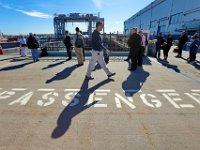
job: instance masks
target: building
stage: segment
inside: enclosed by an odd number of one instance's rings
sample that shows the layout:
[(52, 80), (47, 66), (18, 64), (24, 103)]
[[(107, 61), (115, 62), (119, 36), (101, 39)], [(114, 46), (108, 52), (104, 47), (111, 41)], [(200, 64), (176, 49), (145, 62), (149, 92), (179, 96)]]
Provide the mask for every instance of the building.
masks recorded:
[(196, 32), (200, 32), (200, 0), (156, 0), (150, 4), (140, 11), (124, 22), (124, 32), (127, 36), (129, 34), (132, 27), (136, 27), (143, 30), (148, 31), (149, 34), (151, 39), (156, 37), (157, 33), (162, 32), (165, 36), (169, 33), (173, 34), (175, 38), (179, 37), (182, 31), (186, 31), (191, 35), (195, 33)]

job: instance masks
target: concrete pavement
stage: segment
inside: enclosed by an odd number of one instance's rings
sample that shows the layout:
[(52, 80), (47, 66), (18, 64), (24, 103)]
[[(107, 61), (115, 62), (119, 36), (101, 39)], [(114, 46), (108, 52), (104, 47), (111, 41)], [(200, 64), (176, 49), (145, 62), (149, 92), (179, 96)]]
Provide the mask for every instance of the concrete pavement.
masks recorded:
[[(199, 150), (200, 144), (200, 72), (198, 66), (192, 66), (188, 64), (182, 59), (175, 59), (172, 53), (169, 59), (170, 64), (159, 62), (153, 58), (145, 58), (144, 66), (139, 68), (134, 72), (127, 71), (128, 64), (123, 61), (124, 57), (116, 57), (112, 58), (108, 66), (112, 71), (118, 74), (111, 80), (107, 80), (105, 73), (98, 69), (92, 74), (95, 80), (90, 82), (84, 81), (84, 78), (88, 63), (88, 57), (83, 67), (76, 68), (76, 59), (66, 62), (64, 57), (50, 57), (42, 58), (40, 62), (35, 63), (31, 63), (31, 59), (27, 59), (19, 58), (14, 55), (5, 55), (0, 57), (0, 131), (1, 135), (0, 142), (0, 149), (3, 150), (45, 150), (43, 149), (54, 150), (72, 149), (77, 150), (87, 149), (96, 150), (159, 150)], [(184, 53), (185, 57), (188, 53)]]

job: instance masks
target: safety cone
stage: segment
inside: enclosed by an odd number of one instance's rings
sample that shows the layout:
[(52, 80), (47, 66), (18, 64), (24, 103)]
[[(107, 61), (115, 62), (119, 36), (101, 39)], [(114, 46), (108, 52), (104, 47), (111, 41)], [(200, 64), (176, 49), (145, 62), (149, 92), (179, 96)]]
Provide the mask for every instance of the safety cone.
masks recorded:
[(3, 50), (1, 46), (0, 47), (0, 55), (3, 55)]

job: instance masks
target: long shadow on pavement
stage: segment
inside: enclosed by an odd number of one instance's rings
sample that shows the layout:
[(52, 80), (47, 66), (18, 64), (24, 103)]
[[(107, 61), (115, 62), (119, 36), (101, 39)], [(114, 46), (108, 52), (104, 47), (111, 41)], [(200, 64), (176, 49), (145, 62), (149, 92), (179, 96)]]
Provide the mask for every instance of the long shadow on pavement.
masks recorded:
[(178, 73), (180, 73), (180, 71), (178, 67), (178, 66), (170, 64), (171, 63), (166, 63), (166, 62), (162, 60), (158, 60), (159, 63), (163, 65), (163, 66), (173, 70)]
[(149, 57), (145, 56), (143, 58), (143, 65), (152, 65), (151, 60), (150, 61)]
[(63, 63), (67, 61), (62, 61), (54, 64), (51, 64), (46, 67), (42, 68), (42, 70), (44, 70), (56, 67), (63, 64)]
[(130, 74), (124, 82), (122, 83), (122, 87), (125, 92), (125, 95), (128, 97), (132, 97), (134, 94), (139, 92), (143, 85), (146, 81), (150, 74), (148, 72), (144, 71), (142, 67), (138, 67), (136, 71), (132, 72), (130, 72)]
[(198, 60), (197, 62), (192, 65), (197, 69), (200, 70), (200, 62)]
[[(200, 70), (200, 61), (196, 60), (196, 63), (192, 64), (190, 64), (196, 68), (196, 69)], [(188, 59), (186, 59), (182, 57), (181, 59), (182, 59), (188, 62)]]
[(57, 126), (52, 133), (51, 137), (54, 139), (56, 139), (62, 136), (66, 133), (70, 126), (72, 122), (72, 119), (79, 114), (97, 103), (97, 101), (95, 101), (89, 104), (87, 104), (89, 97), (89, 96), (93, 93), (98, 89), (104, 85), (109, 83), (115, 80), (109, 79), (107, 79), (103, 81), (90, 88), (88, 86), (89, 82), (88, 80), (84, 80), (84, 82), (83, 82), (79, 92), (76, 94), (72, 100), (68, 105), (62, 112), (59, 117), (57, 121)]
[(21, 58), (21, 56), (19, 56), (17, 57), (8, 58), (4, 59), (0, 59), (0, 61), (13, 60), (14, 59)]
[(23, 68), (28, 65), (32, 64), (34, 62), (26, 62), (28, 63), (20, 64), (15, 66), (11, 66), (0, 69), (0, 71), (9, 71), (18, 69)]
[(48, 84), (54, 81), (59, 80), (63, 80), (70, 76), (73, 71), (77, 68), (77, 65), (73, 65), (73, 66), (65, 68), (64, 70), (58, 73), (52, 78), (46, 81), (46, 84)]

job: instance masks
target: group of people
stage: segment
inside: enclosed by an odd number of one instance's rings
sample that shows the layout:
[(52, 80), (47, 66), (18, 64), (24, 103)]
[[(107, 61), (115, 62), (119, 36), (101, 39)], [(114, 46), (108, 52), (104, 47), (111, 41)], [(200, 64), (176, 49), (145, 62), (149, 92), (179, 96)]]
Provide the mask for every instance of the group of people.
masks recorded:
[(28, 38), (27, 39), (23, 36), (21, 36), (20, 40), (19, 38), (20, 48), (20, 53), (22, 57), (25, 57), (27, 54), (27, 46), (29, 50), (30, 49), (31, 49), (32, 57), (34, 62), (40, 61), (39, 60), (39, 55), (38, 51), (39, 45), (39, 38), (35, 35), (37, 34), (34, 34), (30, 33)]
[(130, 48), (130, 50), (129, 55), (127, 59), (125, 59), (125, 61), (129, 61), (131, 58), (131, 67), (128, 69), (131, 71), (135, 71), (137, 68), (137, 66), (142, 66), (143, 62), (143, 57), (145, 52), (145, 48), (147, 45), (148, 44), (146, 36), (144, 35), (142, 31), (140, 31), (138, 32), (137, 28), (132, 28), (130, 37), (129, 38), (127, 42), (127, 43)]
[[(67, 61), (71, 60), (72, 58), (72, 46), (74, 45), (75, 52), (77, 57), (78, 63), (77, 67), (85, 65), (84, 64), (85, 58), (85, 40), (82, 34), (82, 33), (78, 27), (75, 28), (76, 33), (74, 37), (74, 43), (72, 44), (71, 40), (71, 36), (70, 36), (68, 31), (65, 32), (64, 44), (66, 48), (68, 57)], [(103, 36), (102, 41), (101, 41), (104, 47), (108, 48), (108, 43), (109, 43), (106, 33), (104, 33)], [(109, 62), (109, 55), (106, 54), (105, 51), (103, 51), (104, 59), (107, 65)]]
[[(159, 32), (156, 44), (156, 48), (155, 59), (156, 57), (159, 61), (160, 59), (160, 55), (161, 49), (163, 50), (164, 60), (165, 61), (168, 63), (167, 58), (168, 58), (168, 54), (171, 47), (172, 45), (173, 47), (173, 36), (170, 34), (168, 35), (167, 40), (164, 39), (161, 32), (160, 34)], [(187, 59), (189, 63), (194, 63), (196, 59), (196, 57), (200, 44), (200, 38), (199, 34), (195, 33), (192, 37), (191, 45), (190, 43), (190, 48), (189, 57)], [(176, 58), (182, 58), (182, 52), (185, 44), (187, 43), (188, 39), (187, 33), (184, 31), (183, 31), (181, 36), (179, 40), (178, 47), (176, 52), (178, 53), (176, 57), (175, 55)]]
[[(110, 51), (108, 49), (108, 39), (105, 33), (102, 40), (100, 32), (102, 31), (103, 25), (101, 22), (97, 22), (96, 25), (96, 29), (92, 34), (91, 40), (92, 44), (92, 56), (90, 60), (85, 78), (88, 80), (92, 80), (94, 79), (91, 75), (92, 72), (95, 68), (96, 63), (98, 63), (105, 72), (109, 78), (115, 75), (117, 73), (113, 73), (107, 68), (106, 64), (108, 64), (109, 60)], [(76, 33), (74, 39), (74, 47), (78, 62), (77, 68), (84, 65), (85, 58), (84, 43), (85, 42), (82, 34), (79, 28), (77, 26), (76, 29)], [(66, 60), (71, 60), (72, 58), (72, 48), (71, 48), (73, 45), (68, 31), (66, 31), (66, 36), (64, 40), (64, 43), (66, 47), (68, 55), (68, 59)]]
[[(105, 72), (109, 78), (115, 75), (117, 73), (112, 73), (105, 64), (108, 64), (109, 60), (110, 51), (108, 49), (108, 39), (105, 33), (102, 39), (101, 36), (101, 32), (104, 25), (100, 22), (96, 22), (96, 30), (92, 34), (91, 40), (92, 44), (92, 55), (90, 60), (85, 78), (88, 80), (92, 80), (94, 79), (91, 74), (95, 67), (97, 62)], [(125, 61), (131, 60), (131, 67), (128, 69), (131, 71), (135, 71), (138, 66), (143, 66), (143, 58), (145, 51), (148, 42), (146, 37), (141, 30), (139, 33), (137, 28), (132, 28), (130, 36), (127, 43), (130, 48), (129, 56)], [(26, 46), (31, 49), (33, 61), (35, 62), (39, 61), (39, 53), (38, 55), (39, 42), (36, 36), (31, 33), (27, 39), (23, 37), (20, 39), (21, 53), (22, 56), (26, 56)], [(84, 42), (84, 38), (79, 28), (76, 26), (76, 33), (74, 38), (74, 42), (75, 52), (77, 57), (78, 63), (77, 67), (83, 66), (85, 61)], [(166, 41), (163, 37), (161, 32), (160, 34), (159, 32), (158, 37), (156, 44), (156, 49), (155, 58), (160, 59), (161, 48), (164, 50), (164, 61), (168, 62), (167, 61), (168, 55), (170, 49), (173, 44), (173, 35), (169, 34)], [(192, 38), (192, 43), (190, 46), (190, 55), (188, 59), (190, 63), (191, 62), (195, 61), (197, 52), (200, 46), (199, 34), (195, 34)], [(72, 45), (71, 38), (68, 31), (66, 31), (66, 35), (63, 41), (66, 47), (68, 55), (68, 60), (72, 60)], [(187, 41), (187, 36), (186, 32), (183, 32), (178, 45), (178, 53), (177, 58), (182, 58), (182, 51), (183, 47)]]

